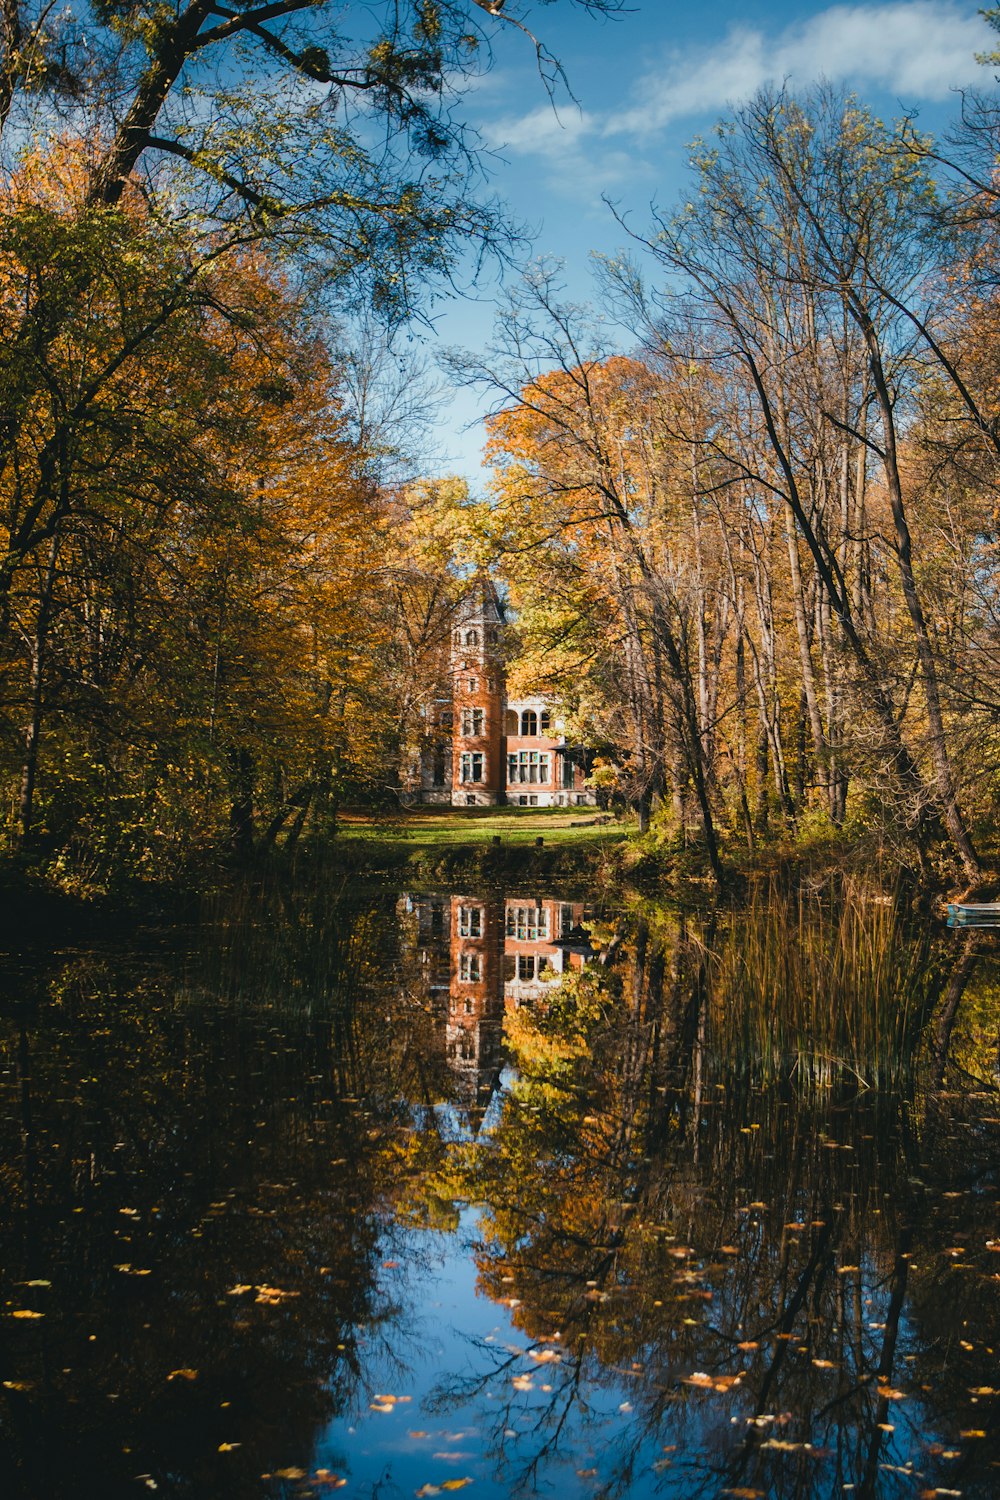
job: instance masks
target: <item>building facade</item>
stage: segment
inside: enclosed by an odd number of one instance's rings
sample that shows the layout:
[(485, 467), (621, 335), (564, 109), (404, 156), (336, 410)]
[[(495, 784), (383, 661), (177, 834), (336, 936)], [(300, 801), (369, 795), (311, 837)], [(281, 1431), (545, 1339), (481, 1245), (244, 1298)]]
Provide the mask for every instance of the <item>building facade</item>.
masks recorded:
[(504, 615), (497, 593), (485, 577), (470, 590), (456, 616), (450, 640), (448, 664), (441, 696), (429, 711), (424, 739), (402, 779), (404, 802), (462, 807), (519, 806), (594, 806), (597, 797), (584, 782), (589, 768), (586, 750), (568, 743), (562, 724), (547, 698), (535, 694), (515, 701), (507, 697), (501, 643)]

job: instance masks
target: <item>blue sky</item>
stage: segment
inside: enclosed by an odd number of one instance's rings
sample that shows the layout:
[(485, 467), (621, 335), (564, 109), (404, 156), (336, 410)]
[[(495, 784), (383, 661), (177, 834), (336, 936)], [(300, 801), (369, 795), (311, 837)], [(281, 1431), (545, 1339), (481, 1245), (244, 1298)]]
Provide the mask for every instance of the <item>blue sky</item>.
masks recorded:
[[(531, 6), (527, 19), (563, 64), (577, 102), (563, 95), (552, 108), (523, 35), (498, 27), (494, 66), (468, 100), (473, 120), (497, 156), (491, 185), (535, 232), (533, 254), (562, 259), (568, 288), (576, 300), (588, 299), (591, 253), (616, 251), (624, 237), (602, 199), (610, 197), (643, 227), (651, 199), (669, 205), (681, 194), (687, 177), (688, 142), (711, 127), (727, 108), (769, 81), (804, 86), (819, 78), (846, 84), (885, 117), (915, 111), (922, 128), (938, 132), (958, 109), (957, 90), (966, 85), (990, 86), (994, 73), (976, 64), (975, 54), (999, 43), (974, 6), (952, 0), (875, 0), (871, 3), (788, 5), (721, 0), (713, 5), (675, 5), (631, 0), (631, 10), (613, 20), (599, 21), (563, 4)], [(441, 447), (440, 472), (461, 472), (479, 487), (481, 430), (468, 428), (481, 413), (471, 392), (457, 392), (443, 411), (436, 439)], [(438, 305), (436, 345), (453, 344), (475, 349), (489, 336), (496, 285), (482, 285), (478, 299)]]

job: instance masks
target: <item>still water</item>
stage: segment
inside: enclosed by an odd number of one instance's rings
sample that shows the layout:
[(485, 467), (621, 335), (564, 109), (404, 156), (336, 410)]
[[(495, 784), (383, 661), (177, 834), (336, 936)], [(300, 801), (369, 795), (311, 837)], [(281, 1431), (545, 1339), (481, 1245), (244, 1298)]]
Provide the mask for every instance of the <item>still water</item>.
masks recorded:
[(856, 888), (817, 898), (766, 895), (741, 912), (692, 918), (652, 907), (607, 912), (544, 890), (420, 893), (275, 883), (210, 903), (196, 928), (4, 962), (0, 1016), (0, 1496), (33, 1500), (154, 1495), (234, 1500), (238, 1497), (504, 1495), (715, 1497), (985, 1497), (1000, 1494), (1000, 1215), (998, 1211), (1000, 931), (950, 932), (906, 915), (884, 893)]

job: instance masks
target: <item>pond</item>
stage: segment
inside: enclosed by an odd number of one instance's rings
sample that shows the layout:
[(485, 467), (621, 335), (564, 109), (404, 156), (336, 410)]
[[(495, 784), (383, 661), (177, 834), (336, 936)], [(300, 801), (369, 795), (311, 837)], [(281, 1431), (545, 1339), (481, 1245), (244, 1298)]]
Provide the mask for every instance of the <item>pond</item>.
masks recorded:
[(818, 896), (763, 890), (738, 911), (688, 915), (646, 902), (597, 910), (575, 896), (530, 889), (417, 893), (275, 877), (210, 901), (197, 925), (4, 962), (0, 1038), (0, 1493), (11, 1500), (125, 1496), (236, 1497), (506, 1495), (714, 1497), (985, 1497), (1000, 1494), (1000, 1215), (998, 1211), (1000, 932), (957, 931), (911, 916), (894, 894), (852, 883)]

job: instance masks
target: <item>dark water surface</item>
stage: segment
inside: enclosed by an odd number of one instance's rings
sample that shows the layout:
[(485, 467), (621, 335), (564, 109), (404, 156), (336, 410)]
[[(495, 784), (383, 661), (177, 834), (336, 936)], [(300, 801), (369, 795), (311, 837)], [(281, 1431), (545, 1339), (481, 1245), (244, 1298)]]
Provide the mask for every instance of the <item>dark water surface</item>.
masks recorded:
[(6, 1500), (138, 1496), (219, 1497), (506, 1495), (990, 1497), (1000, 1494), (999, 932), (947, 932), (902, 915), (883, 894), (854, 888), (809, 901), (768, 895), (738, 915), (691, 920), (654, 907), (610, 914), (538, 890), (422, 895), (275, 885), (218, 900), (196, 930), (6, 962), (0, 970), (0, 1495)]

